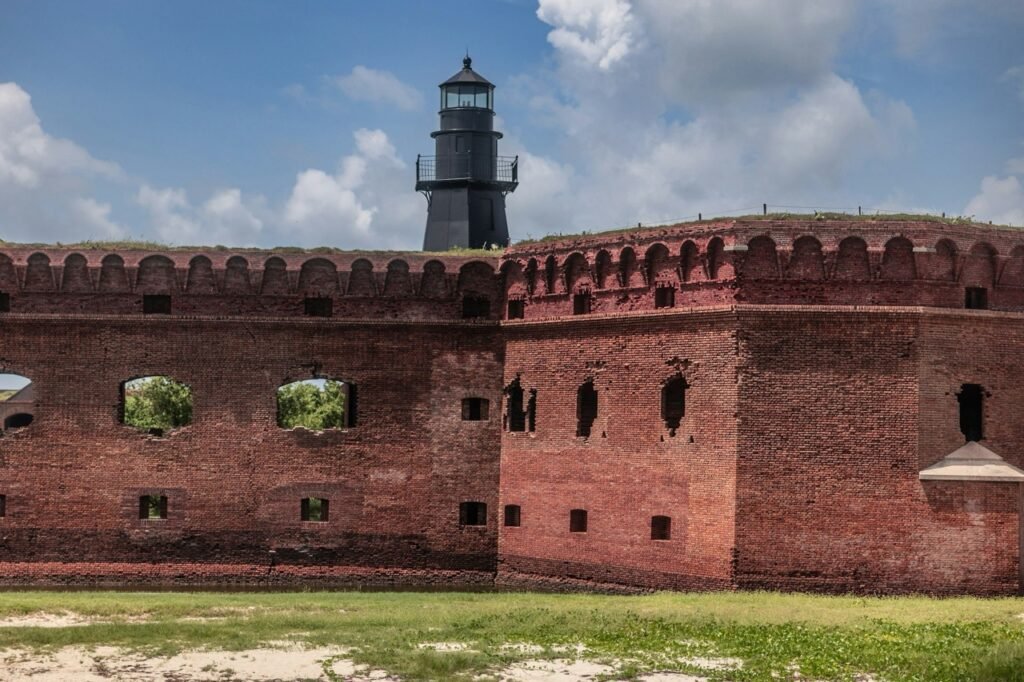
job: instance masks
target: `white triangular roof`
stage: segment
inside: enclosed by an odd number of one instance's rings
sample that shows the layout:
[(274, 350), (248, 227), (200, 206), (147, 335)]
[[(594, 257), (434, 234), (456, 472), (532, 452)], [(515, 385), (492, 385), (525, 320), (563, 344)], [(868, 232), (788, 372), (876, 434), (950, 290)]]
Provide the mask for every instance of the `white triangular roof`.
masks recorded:
[(1004, 482), (1024, 482), (1024, 471), (1008, 463), (995, 453), (975, 441), (971, 441), (919, 473), (920, 480), (943, 481), (981, 481)]

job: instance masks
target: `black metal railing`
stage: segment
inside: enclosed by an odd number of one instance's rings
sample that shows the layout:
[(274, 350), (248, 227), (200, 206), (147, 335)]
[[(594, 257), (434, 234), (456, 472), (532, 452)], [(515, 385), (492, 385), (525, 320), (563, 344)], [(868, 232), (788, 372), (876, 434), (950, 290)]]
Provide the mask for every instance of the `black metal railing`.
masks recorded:
[(514, 186), (518, 184), (518, 157), (487, 157), (481, 158), (467, 153), (444, 156), (417, 156), (416, 175), (417, 184), (451, 180), (465, 180), (495, 183)]

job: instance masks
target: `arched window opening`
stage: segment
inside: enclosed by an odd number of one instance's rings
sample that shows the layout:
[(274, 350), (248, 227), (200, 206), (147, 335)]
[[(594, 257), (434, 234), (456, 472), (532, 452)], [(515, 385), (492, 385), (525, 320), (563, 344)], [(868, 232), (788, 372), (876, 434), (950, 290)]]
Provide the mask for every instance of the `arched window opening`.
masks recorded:
[(550, 256), (545, 260), (544, 278), (546, 294), (553, 294), (556, 290), (557, 268), (557, 264), (554, 256)]
[(593, 380), (588, 380), (579, 387), (577, 394), (577, 437), (590, 437), (593, 424), (596, 419), (598, 412), (598, 393), (594, 387)]
[(356, 425), (355, 418), (355, 385), (351, 383), (320, 377), (292, 382), (279, 387), (277, 391), (277, 425), (283, 429), (302, 428), (317, 432), (332, 429), (348, 428)]
[(674, 437), (685, 414), (685, 394), (688, 384), (681, 375), (677, 375), (664, 384), (661, 394), (661, 404), (662, 418), (669, 431), (669, 435)]
[(329, 511), (329, 500), (324, 498), (317, 498), (311, 497), (302, 499), (300, 505), (300, 519), (305, 522), (315, 522), (324, 523), (328, 521)]
[(671, 518), (667, 516), (653, 516), (651, 519), (651, 539), (654, 540), (666, 541), (671, 539)]
[(121, 386), (121, 406), (123, 423), (145, 431), (154, 436), (161, 436), (174, 429), (190, 424), (192, 420), (193, 400), (191, 388), (166, 376), (147, 376), (124, 382)]
[(4, 431), (24, 428), (30, 425), (34, 419), (35, 403), (35, 390), (31, 380), (26, 377), (14, 374), (0, 373), (0, 424)]
[(460, 525), (467, 526), (485, 526), (487, 523), (487, 505), (482, 502), (471, 501), (460, 503), (459, 518)]
[(975, 384), (964, 384), (957, 396), (959, 407), (959, 419), (960, 429), (967, 442), (978, 441), (982, 440), (984, 436), (983, 429), (983, 413), (984, 391), (981, 385)]
[(30, 425), (34, 419), (33, 415), (24, 413), (18, 413), (5, 417), (3, 424), (3, 430), (10, 430), (24, 428)]

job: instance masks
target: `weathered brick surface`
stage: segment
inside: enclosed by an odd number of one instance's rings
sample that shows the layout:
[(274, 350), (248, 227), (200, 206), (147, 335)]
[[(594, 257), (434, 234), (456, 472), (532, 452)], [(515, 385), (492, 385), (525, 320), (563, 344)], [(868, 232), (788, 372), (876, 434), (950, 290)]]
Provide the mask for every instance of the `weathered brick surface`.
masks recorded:
[[(294, 566), (321, 567), (325, 579), (336, 566), (493, 573), (496, 559), (496, 522), (484, 527), (459, 527), (459, 502), (478, 500), (497, 510), (499, 437), (498, 422), (462, 422), (460, 400), (467, 394), (499, 401), (502, 358), (494, 324), (351, 324), (340, 321), (204, 320), (121, 318), (67, 319), (12, 316), (4, 320), (1, 369), (32, 377), (37, 387), (36, 419), (32, 426), (3, 436), (0, 489), (7, 497), (0, 561), (43, 562), (45, 576), (54, 562), (258, 565), (274, 574)], [(357, 427), (317, 433), (277, 428), (275, 395), (278, 385), (317, 374), (355, 382), (359, 392)], [(127, 378), (163, 373), (191, 386), (194, 397), (194, 422), (159, 439), (118, 422), (119, 384)], [(299, 500), (313, 496), (332, 500), (328, 523), (303, 523), (299, 518)], [(168, 495), (168, 520), (138, 520), (139, 494)], [(198, 577), (206, 576), (202, 568), (186, 568)]]
[[(502, 442), (501, 503), (522, 506), (521, 527), (501, 529), (501, 571), (656, 587), (723, 586), (730, 584), (735, 502), (736, 403), (734, 315), (724, 312), (674, 314), (626, 319), (572, 319), (557, 325), (527, 323), (506, 326), (505, 384), (518, 376), (523, 386), (537, 389), (536, 433), (505, 433)], [(686, 393), (686, 413), (674, 437), (661, 419), (661, 388), (664, 382), (681, 373), (691, 387)], [(598, 413), (590, 438), (577, 437), (576, 388), (591, 378), (598, 393)], [(650, 521), (655, 514), (672, 517), (672, 535), (669, 541), (650, 540)], [(569, 533), (569, 510), (588, 510), (587, 533)]]
[[(298, 585), (481, 584), (618, 591), (751, 587), (871, 592), (1010, 593), (1020, 589), (1020, 492), (1014, 483), (920, 482), (917, 473), (962, 445), (955, 395), (966, 382), (985, 387), (985, 446), (1024, 468), (1024, 389), (1019, 360), (1024, 349), (1024, 232), (986, 226), (897, 221), (736, 220), (520, 244), (493, 258), (401, 254), (285, 253), (223, 250), (157, 253), (0, 246), (0, 294), (9, 295), (10, 311), (0, 313), (0, 369), (35, 381), (34, 423), (0, 437), (0, 487), (8, 512), (0, 521), (0, 584)], [(283, 383), (318, 375), (354, 382), (358, 388), (358, 425), (319, 434), (276, 427), (275, 389)], [(127, 378), (166, 374), (193, 387), (195, 422), (160, 439), (118, 423), (119, 387)], [(501, 391), (517, 378), (524, 391), (537, 390), (535, 432), (501, 432), (509, 406)], [(688, 382), (685, 414), (674, 435), (662, 417), (662, 385), (677, 375)], [(577, 389), (590, 379), (599, 394), (590, 437), (577, 437)], [(299, 521), (300, 498), (330, 498), (330, 520), (322, 524)], [(168, 519), (138, 520), (139, 495), (167, 495)], [(488, 421), (462, 421), (460, 401), (469, 396), (491, 401)], [(459, 502), (486, 502), (487, 525), (460, 526)], [(172, 315), (141, 315), (146, 294), (171, 295)], [(989, 311), (964, 311), (966, 286), (986, 288)], [(304, 318), (306, 298), (331, 298), (332, 318)], [(463, 320), (463, 298), (489, 302), (488, 319)], [(651, 516), (671, 517), (671, 540), (651, 539)], [(499, 324), (509, 299), (523, 301), (524, 318)], [(570, 533), (571, 509), (588, 510), (587, 532)], [(520, 505), (521, 526), (502, 527), (503, 505)]]

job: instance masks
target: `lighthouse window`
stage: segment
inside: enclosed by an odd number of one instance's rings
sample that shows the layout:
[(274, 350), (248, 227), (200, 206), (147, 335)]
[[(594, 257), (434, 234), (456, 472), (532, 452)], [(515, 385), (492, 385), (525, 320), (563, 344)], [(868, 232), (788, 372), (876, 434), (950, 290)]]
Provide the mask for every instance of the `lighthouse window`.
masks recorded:
[(492, 95), (489, 87), (476, 85), (452, 85), (443, 89), (442, 104), (444, 108), (492, 108)]

